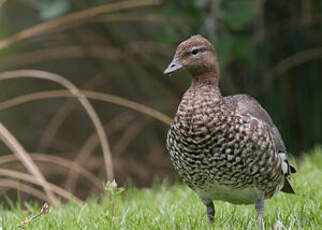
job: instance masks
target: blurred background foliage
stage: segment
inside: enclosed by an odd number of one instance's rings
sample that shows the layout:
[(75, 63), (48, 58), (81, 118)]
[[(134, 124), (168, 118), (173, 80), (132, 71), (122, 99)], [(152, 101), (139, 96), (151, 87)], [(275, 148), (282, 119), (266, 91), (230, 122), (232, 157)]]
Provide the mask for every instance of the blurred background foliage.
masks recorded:
[[(172, 77), (166, 77), (161, 73), (170, 61), (179, 42), (199, 32), (213, 43), (218, 54), (221, 68), (221, 88), (224, 95), (240, 93), (246, 93), (256, 97), (268, 111), (279, 128), (289, 150), (295, 156), (299, 156), (322, 142), (322, 95), (321, 91), (322, 51), (322, 1), (304, 0), (285, 1), (275, 0), (192, 0), (136, 1), (146, 5), (122, 9), (117, 7), (121, 2), (125, 5), (134, 1), (78, 0), (1, 0), (0, 5), (0, 72), (22, 69), (38, 69), (58, 74), (68, 79), (80, 88), (119, 96), (153, 108), (173, 118), (181, 96), (190, 84), (190, 77), (184, 71)], [(76, 162), (102, 180), (106, 179), (101, 150), (97, 142), (90, 147), (82, 145), (96, 132), (86, 113), (77, 100), (64, 98), (40, 100), (1, 110), (1, 121), (29, 152), (56, 156)], [(149, 186), (155, 177), (164, 178), (174, 181), (175, 177), (165, 147), (167, 125), (150, 117), (124, 107), (95, 101), (91, 101), (105, 128), (113, 157), (115, 177), (122, 184), (129, 180), (138, 186)], [(65, 168), (42, 161), (36, 161), (46, 178), (50, 181), (60, 185), (79, 197), (83, 198), (99, 193), (100, 189)], [(2, 102), (14, 97), (46, 90), (61, 89), (54, 83), (37, 79), (13, 79), (0, 82), (0, 98)], [(46, 28), (27, 37), (19, 32), (82, 11), (89, 16), (78, 20), (65, 21), (52, 28)], [(90, 14), (86, 10), (116, 4), (112, 11)], [(24, 170), (18, 161), (0, 165), (4, 167)], [(10, 154), (5, 145), (0, 143), (0, 156)], [(81, 147), (90, 153), (79, 156)]]

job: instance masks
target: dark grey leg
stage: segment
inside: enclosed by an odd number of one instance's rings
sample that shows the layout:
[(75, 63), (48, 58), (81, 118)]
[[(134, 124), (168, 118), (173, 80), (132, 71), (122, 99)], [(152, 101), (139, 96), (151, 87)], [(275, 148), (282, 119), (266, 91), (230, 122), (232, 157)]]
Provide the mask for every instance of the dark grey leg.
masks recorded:
[(213, 202), (212, 201), (206, 204), (206, 210), (208, 219), (211, 224), (213, 223), (214, 219), (215, 210)]
[(260, 230), (264, 229), (263, 228), (263, 223), (262, 219), (264, 208), (264, 197), (261, 197), (261, 199), (257, 201), (255, 206), (258, 216), (258, 225)]

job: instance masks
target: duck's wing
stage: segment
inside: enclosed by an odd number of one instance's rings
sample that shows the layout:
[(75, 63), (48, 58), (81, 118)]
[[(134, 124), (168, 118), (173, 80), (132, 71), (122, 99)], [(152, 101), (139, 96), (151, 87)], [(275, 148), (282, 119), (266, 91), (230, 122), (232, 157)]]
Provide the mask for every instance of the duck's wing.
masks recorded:
[(294, 191), (289, 183), (287, 179), (290, 178), (290, 174), (296, 171), (294, 167), (289, 164), (287, 156), (287, 151), (283, 140), (277, 128), (273, 122), (271, 118), (267, 112), (257, 101), (257, 100), (247, 95), (241, 94), (230, 96), (224, 98), (225, 103), (233, 109), (239, 114), (244, 115), (248, 115), (262, 122), (267, 126), (273, 137), (276, 148), (280, 157), (282, 161), (282, 169), (284, 174), (286, 178), (285, 181), (284, 186), (281, 191), (289, 193), (294, 193)]

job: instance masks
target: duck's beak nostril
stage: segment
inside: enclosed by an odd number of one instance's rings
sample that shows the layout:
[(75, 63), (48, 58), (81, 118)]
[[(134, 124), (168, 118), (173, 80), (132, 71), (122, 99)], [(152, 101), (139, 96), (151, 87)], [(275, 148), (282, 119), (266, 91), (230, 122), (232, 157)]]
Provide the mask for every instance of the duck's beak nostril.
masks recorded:
[(178, 58), (174, 58), (167, 68), (164, 72), (164, 74), (169, 74), (179, 70), (183, 68), (183, 66), (179, 60)]

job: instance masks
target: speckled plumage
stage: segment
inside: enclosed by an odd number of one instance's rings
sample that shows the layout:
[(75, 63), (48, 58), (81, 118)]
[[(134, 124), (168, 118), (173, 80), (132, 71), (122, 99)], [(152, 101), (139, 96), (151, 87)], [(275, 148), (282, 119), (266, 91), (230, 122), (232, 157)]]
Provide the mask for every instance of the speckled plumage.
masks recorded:
[[(170, 73), (182, 68), (187, 69), (192, 75), (192, 83), (190, 87), (185, 93), (181, 101), (167, 137), (167, 146), (171, 159), (176, 170), (184, 182), (195, 191), (206, 206), (209, 219), (211, 221), (211, 206), (213, 200), (222, 200), (238, 204), (246, 204), (255, 203), (271, 197), (283, 188), (285, 182), (287, 186), (285, 192), (293, 192), (286, 179), (289, 177), (291, 169), (286, 159), (286, 149), (278, 130), (267, 113), (256, 100), (246, 95), (222, 96), (218, 87), (219, 73), (217, 58), (211, 44), (201, 36), (197, 35), (181, 43), (178, 47), (174, 59), (165, 72)], [(257, 204), (256, 209), (262, 209)]]

